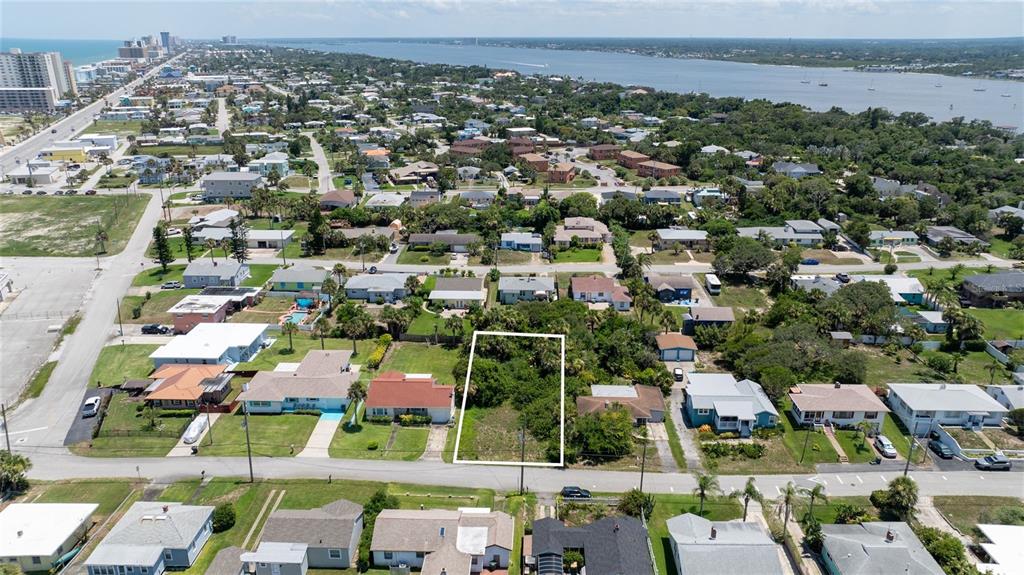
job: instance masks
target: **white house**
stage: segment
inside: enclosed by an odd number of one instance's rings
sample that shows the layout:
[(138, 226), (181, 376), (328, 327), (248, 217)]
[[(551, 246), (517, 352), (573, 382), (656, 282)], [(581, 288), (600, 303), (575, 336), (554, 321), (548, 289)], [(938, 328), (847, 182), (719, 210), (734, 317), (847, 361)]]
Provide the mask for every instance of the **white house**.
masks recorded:
[(471, 277), (461, 278), (437, 277), (434, 289), (429, 293), (429, 300), (440, 303), (449, 309), (464, 309), (469, 307), (473, 304), (482, 305), (486, 300), (487, 293), (483, 285), (483, 278), (475, 278)]
[(889, 384), (888, 403), (893, 413), (900, 418), (906, 428), (916, 436), (926, 436), (935, 425), (946, 426), (957, 426), (978, 429), (984, 426), (999, 426), (1008, 410), (979, 387), (970, 384), (922, 383)]
[(18, 565), (23, 573), (47, 571), (54, 567), (65, 554), (74, 549), (77, 543), (86, 533), (91, 524), (91, 517), (99, 505), (90, 503), (73, 504), (55, 503), (12, 503), (0, 512), (0, 563)]
[(405, 414), (417, 416), (429, 416), (433, 424), (444, 424), (450, 422), (454, 413), (454, 386), (440, 385), (430, 374), (404, 374), (400, 372), (390, 371), (381, 374), (370, 382), (365, 402), (367, 415), (371, 416), (396, 418)]
[(200, 323), (186, 334), (177, 336), (150, 354), (155, 369), (167, 364), (232, 364), (251, 360), (267, 343), (267, 324), (244, 323)]
[(426, 574), (445, 573), (449, 575), (479, 573), (485, 569), (507, 569), (514, 542), (514, 520), (509, 514), (484, 508), (461, 508), (457, 510), (409, 510), (387, 509), (380, 512), (375, 523), (370, 548), (372, 564), (381, 567), (406, 565)]
[(882, 427), (885, 415), (889, 410), (885, 405), (874, 393), (871, 388), (865, 385), (844, 385), (837, 384), (801, 384), (796, 387), (797, 391), (789, 394), (792, 404), (791, 410), (796, 421), (804, 425), (832, 423), (836, 427), (852, 427), (863, 421), (871, 423), (876, 430)]
[(986, 392), (998, 402), (1009, 410), (1019, 409), (1024, 408), (1024, 385), (991, 385), (986, 388)]
[(292, 371), (280, 370), (281, 366), (276, 371), (259, 371), (246, 386), (236, 399), (243, 402), (249, 413), (279, 413), (297, 410), (317, 410), (322, 412), (343, 413), (349, 405), (348, 391), (352, 383), (359, 377), (349, 369), (352, 352), (345, 350), (311, 350)]

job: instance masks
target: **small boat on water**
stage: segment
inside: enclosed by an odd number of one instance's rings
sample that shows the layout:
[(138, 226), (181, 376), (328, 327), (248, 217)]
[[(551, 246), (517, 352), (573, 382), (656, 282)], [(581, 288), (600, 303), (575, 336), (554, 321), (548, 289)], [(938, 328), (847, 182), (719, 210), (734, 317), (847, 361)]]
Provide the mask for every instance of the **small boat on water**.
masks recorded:
[(874, 81), (872, 80), (867, 90), (870, 91), (874, 92), (875, 90), (873, 83)]
[(824, 82), (820, 82), (818, 85), (818, 86), (823, 87), (827, 87), (828, 85), (828, 83)]
[(1004, 98), (1008, 98), (1012, 97), (1012, 95), (1008, 93), (1004, 93), (1000, 95), (1000, 96)]
[(933, 86), (937, 88), (942, 88), (944, 84), (938, 83)]

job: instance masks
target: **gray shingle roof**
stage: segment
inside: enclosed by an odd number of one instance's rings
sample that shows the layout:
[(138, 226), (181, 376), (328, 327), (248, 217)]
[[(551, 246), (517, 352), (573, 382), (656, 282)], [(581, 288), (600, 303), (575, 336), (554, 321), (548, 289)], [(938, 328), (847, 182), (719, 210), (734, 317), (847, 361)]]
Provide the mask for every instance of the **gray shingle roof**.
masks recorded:
[[(669, 519), (666, 523), (671, 539), (679, 551), (680, 573), (708, 575), (731, 575), (736, 574), (781, 575), (787, 572), (782, 565), (779, 550), (763, 527), (754, 522), (713, 522), (693, 514), (687, 513)], [(715, 539), (711, 538), (712, 529), (715, 529)]]
[[(896, 571), (905, 575), (942, 575), (943, 571), (924, 547), (908, 525), (901, 522), (872, 522), (855, 525), (826, 524), (821, 526), (824, 537), (823, 553), (827, 553), (837, 568), (839, 575), (884, 575)], [(893, 534), (893, 541), (886, 541), (889, 531)]]
[(974, 275), (964, 278), (964, 285), (974, 286), (978, 291), (995, 292), (1004, 292), (1017, 293), (1024, 292), (1024, 272), (1016, 271), (1009, 271), (999, 273)]
[(588, 573), (618, 575), (648, 575), (654, 572), (647, 546), (647, 532), (639, 520), (625, 516), (604, 518), (582, 527), (567, 527), (556, 519), (546, 518), (533, 522), (533, 555), (538, 556), (552, 554), (561, 556), (566, 549), (583, 549)]
[(197, 259), (189, 263), (183, 274), (185, 276), (217, 276), (221, 278), (230, 278), (235, 276), (244, 264), (235, 261), (227, 260), (221, 260), (214, 262), (204, 259)]
[(194, 506), (171, 502), (136, 502), (128, 510), (95, 549), (84, 564), (89, 565), (153, 565), (166, 549), (186, 549), (210, 518), (214, 508), (210, 506)]
[(356, 522), (363, 514), (363, 506), (341, 498), (322, 507), (308, 510), (276, 510), (267, 519), (262, 536), (263, 541), (298, 543), (304, 543), (313, 548), (349, 548)]
[(293, 268), (279, 268), (275, 270), (271, 278), (271, 282), (277, 283), (281, 282), (292, 283), (321, 283), (331, 274), (326, 270), (321, 269), (292, 267)]

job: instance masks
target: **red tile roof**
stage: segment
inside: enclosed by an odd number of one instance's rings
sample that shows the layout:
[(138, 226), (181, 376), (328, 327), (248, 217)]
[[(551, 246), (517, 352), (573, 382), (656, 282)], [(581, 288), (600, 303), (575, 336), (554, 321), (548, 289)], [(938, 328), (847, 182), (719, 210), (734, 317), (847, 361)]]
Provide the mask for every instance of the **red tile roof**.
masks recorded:
[(400, 372), (386, 372), (371, 381), (367, 395), (366, 404), (367, 408), (424, 408), (449, 407), (452, 403), (454, 386), (439, 385), (434, 378), (412, 378)]

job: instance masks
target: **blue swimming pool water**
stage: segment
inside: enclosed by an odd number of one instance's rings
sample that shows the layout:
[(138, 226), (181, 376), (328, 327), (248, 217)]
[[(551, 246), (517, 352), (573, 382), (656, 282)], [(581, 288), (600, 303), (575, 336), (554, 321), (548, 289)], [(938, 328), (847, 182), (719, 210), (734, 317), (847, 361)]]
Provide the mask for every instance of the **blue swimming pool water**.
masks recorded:
[(299, 298), (296, 300), (297, 306), (308, 309), (313, 306), (313, 300), (308, 298)]
[(338, 411), (336, 412), (321, 412), (320, 419), (326, 421), (340, 421), (344, 416), (343, 412)]
[(291, 313), (287, 321), (291, 323), (296, 324), (300, 323), (309, 315), (308, 312), (301, 312), (297, 311)]

